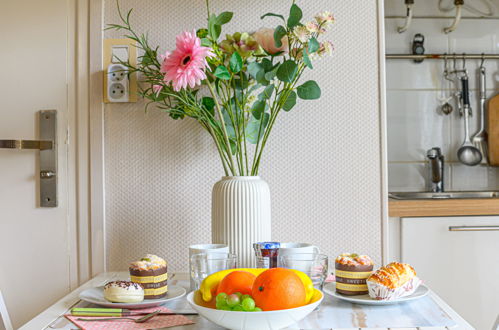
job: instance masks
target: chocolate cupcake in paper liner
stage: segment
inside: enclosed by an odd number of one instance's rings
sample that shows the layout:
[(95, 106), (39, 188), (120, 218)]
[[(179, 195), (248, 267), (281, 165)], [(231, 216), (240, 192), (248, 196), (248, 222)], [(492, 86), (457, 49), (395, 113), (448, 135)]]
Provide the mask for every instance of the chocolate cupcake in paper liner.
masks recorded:
[(372, 272), (374, 264), (370, 257), (366, 255), (360, 255), (353, 253), (343, 253), (336, 258), (335, 263), (336, 291), (339, 293), (346, 295), (360, 295), (367, 294), (368, 290), (366, 280)]
[(158, 299), (166, 296), (168, 288), (167, 283), (168, 276), (167, 273), (167, 264), (165, 260), (155, 255), (149, 254), (137, 261), (131, 263), (129, 269), (131, 282), (140, 283), (144, 289), (144, 299)]

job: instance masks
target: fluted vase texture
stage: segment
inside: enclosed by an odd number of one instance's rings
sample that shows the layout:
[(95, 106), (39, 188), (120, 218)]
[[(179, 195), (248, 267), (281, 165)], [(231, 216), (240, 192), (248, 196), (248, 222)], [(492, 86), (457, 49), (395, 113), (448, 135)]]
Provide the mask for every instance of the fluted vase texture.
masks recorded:
[(255, 267), (255, 259), (252, 245), (256, 242), (271, 241), (271, 214), (270, 191), (268, 184), (258, 176), (226, 176), (215, 184), (212, 191), (212, 243), (217, 244), (227, 244), (231, 252), (238, 256), (238, 267)]

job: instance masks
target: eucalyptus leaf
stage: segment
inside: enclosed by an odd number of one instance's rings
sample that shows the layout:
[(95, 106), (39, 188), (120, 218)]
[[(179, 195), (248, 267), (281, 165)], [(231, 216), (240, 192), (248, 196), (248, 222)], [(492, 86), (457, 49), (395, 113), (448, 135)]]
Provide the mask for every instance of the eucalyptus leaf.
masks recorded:
[(304, 48), (302, 52), (303, 56), (303, 61), (308, 68), (313, 69), (313, 66), (309, 55), (307, 50), (305, 49)]
[(282, 46), (282, 38), (287, 35), (287, 32), (285, 28), (281, 25), (278, 25), (274, 32), (274, 42), (275, 46), (279, 48), (280, 47)]
[(222, 12), (221, 14), (217, 16), (216, 20), (216, 24), (219, 25), (223, 25), (227, 23), (231, 20), (233, 16), (233, 12)]
[(278, 68), (276, 75), (278, 79), (284, 82), (288, 82), (288, 83), (292, 82), (296, 75), (298, 70), (298, 67), (296, 63), (292, 60), (287, 60), (281, 64)]
[(262, 93), (263, 95), (266, 99), (270, 99), (274, 91), (274, 85), (272, 84), (266, 87)]
[(234, 73), (238, 73), (242, 69), (243, 63), (242, 59), (238, 52), (237, 51), (232, 54), (232, 55), (229, 62), (230, 70)]
[(277, 68), (273, 70), (266, 73), (265, 74), (264, 76), (267, 81), (270, 81), (274, 79), (276, 75), (277, 69)]
[(260, 127), (261, 121), (253, 117), (251, 119), (248, 123), (245, 129), (246, 140), (253, 144), (257, 144), (264, 134), (266, 126), (267, 127), (270, 117), (269, 113), (264, 113), (262, 127), (261, 125), (261, 130)]
[[(296, 103), (297, 97), (296, 93), (293, 91), (291, 91), (287, 96), (286, 100), (284, 102), (282, 107), (285, 111), (289, 111), (294, 107)], [(285, 94), (281, 94), (281, 96), (283, 95)]]
[(263, 65), (257, 62), (253, 62), (248, 65), (248, 70), (247, 70), (251, 77), (252, 77), (257, 81), (262, 79), (265, 73)]
[(268, 72), (272, 70), (273, 68), (272, 61), (266, 58), (265, 57), (263, 60), (262, 58), (261, 64), (266, 72)]
[(287, 21), (287, 27), (291, 29), (298, 25), (303, 16), (302, 10), (295, 4), (293, 4), (290, 9), (290, 13), (289, 17)]
[(254, 102), (251, 109), (251, 112), (254, 118), (259, 119), (261, 118), (262, 113), (264, 113), (267, 105), (266, 104), (265, 100), (258, 100)]
[(315, 52), (320, 48), (320, 44), (319, 43), (315, 37), (313, 37), (309, 40), (308, 45), (308, 50), (311, 54)]
[(241, 72), (233, 77), (237, 78), (235, 80), (236, 91), (238, 90), (245, 89), (248, 87), (248, 83), (249, 84), (247, 75), (242, 72)]
[(229, 141), (232, 155), (236, 155), (237, 154), (238, 146), (236, 141), (234, 140), (236, 139), (230, 139)]
[(261, 19), (264, 19), (266, 17), (277, 17), (283, 20), (284, 22), (285, 20), (285, 19), (283, 15), (272, 13), (267, 13), (263, 15), (259, 18)]
[(297, 87), (297, 93), (299, 98), (306, 100), (311, 100), (320, 98), (321, 94), (321, 92), (320, 88), (316, 82), (312, 80), (310, 80)]
[(252, 86), (247, 92), (247, 94), (251, 94), (255, 91), (262, 87), (262, 85), (260, 84), (256, 84)]
[(228, 70), (225, 66), (221, 65), (215, 69), (214, 75), (218, 78), (222, 79), (223, 80), (229, 80), (231, 76)]

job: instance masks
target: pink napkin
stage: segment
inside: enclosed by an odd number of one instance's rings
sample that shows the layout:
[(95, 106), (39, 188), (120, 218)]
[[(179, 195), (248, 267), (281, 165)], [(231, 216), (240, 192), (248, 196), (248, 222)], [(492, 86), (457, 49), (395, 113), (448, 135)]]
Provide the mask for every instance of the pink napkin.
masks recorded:
[[(163, 328), (184, 325), (194, 324), (194, 322), (182, 315), (158, 315), (144, 323), (136, 323), (130, 320), (108, 321), (98, 322), (94, 321), (90, 322), (80, 321), (76, 319), (80, 318), (93, 319), (98, 319), (103, 317), (93, 317), (81, 316), (65, 315), (65, 317), (83, 330), (105, 329), (110, 330), (120, 330), (125, 329), (129, 330), (138, 329), (144, 329)], [(173, 312), (165, 307), (153, 307), (144, 309), (136, 310), (134, 311), (149, 313), (159, 310), (163, 312)], [(126, 316), (137, 319), (143, 317), (144, 315), (139, 316)]]

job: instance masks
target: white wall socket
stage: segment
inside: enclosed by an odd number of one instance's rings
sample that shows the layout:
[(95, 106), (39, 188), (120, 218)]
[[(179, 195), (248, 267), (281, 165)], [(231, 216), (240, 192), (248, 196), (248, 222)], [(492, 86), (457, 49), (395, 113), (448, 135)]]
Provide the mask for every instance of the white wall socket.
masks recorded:
[(107, 73), (107, 95), (109, 102), (129, 102), (129, 97), (130, 89), (128, 75), (128, 69), (124, 65), (118, 64), (112, 64), (108, 66)]
[(135, 72), (129, 73), (126, 66), (119, 63), (128, 61), (133, 66), (137, 66), (137, 54), (135, 42), (130, 39), (103, 39), (103, 102), (109, 103), (137, 102), (137, 76)]

